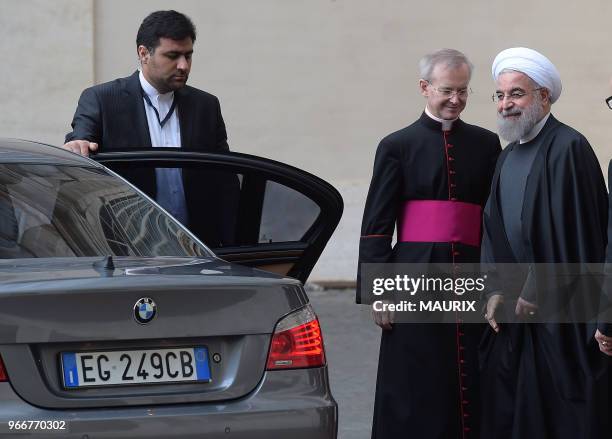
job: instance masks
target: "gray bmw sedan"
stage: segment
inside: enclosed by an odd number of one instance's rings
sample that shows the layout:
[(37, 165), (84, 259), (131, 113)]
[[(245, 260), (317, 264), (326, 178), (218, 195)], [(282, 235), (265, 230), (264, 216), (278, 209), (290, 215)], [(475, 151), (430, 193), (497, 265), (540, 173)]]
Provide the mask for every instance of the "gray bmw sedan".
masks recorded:
[[(107, 438), (336, 438), (338, 409), (330, 392), (323, 340), (319, 324), (302, 286), (337, 224), (342, 212), (342, 198), (329, 184), (303, 171), (273, 161), (242, 154), (208, 154), (179, 151), (137, 151), (99, 155), (96, 162), (57, 148), (26, 141), (0, 139), (0, 437), (16, 437)], [(158, 168), (181, 169), (189, 211), (188, 224), (181, 224), (155, 203), (155, 190), (146, 186)]]

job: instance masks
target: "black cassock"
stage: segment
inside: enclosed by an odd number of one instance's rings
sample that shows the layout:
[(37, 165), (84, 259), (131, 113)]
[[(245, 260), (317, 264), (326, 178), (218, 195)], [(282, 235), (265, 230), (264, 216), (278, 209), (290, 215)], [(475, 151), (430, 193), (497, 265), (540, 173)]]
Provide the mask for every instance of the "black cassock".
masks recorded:
[[(488, 327), (481, 346), (482, 425), (481, 432), (483, 438), (508, 439), (589, 439), (611, 437), (607, 424), (610, 413), (608, 398), (608, 358), (601, 354), (594, 339), (595, 323), (501, 323), (498, 335)], [(599, 163), (587, 140), (578, 132), (558, 121), (552, 115), (534, 140), (537, 150), (527, 177), (522, 198), (520, 226), (514, 247), (509, 244), (503, 219), (500, 196), (509, 189), (500, 189), (500, 174), (507, 158), (518, 145), (514, 142), (504, 149), (498, 161), (491, 189), (491, 195), (484, 212), (483, 263), (601, 263), (604, 259), (606, 242), (607, 194)], [(534, 279), (526, 274), (519, 283), (514, 276), (507, 276), (498, 264), (499, 287), (505, 294), (520, 296), (544, 309), (551, 303), (563, 301), (562, 295), (572, 293), (561, 289), (545, 290), (528, 287)], [(504, 312), (509, 316), (513, 315), (515, 303), (506, 299)], [(519, 261), (515, 256), (517, 248), (522, 256)]]
[[(479, 262), (480, 247), (448, 242), (397, 242), (392, 249), (392, 236), (404, 203), (410, 200), (450, 200), (483, 206), (487, 198), (495, 163), (501, 149), (497, 135), (485, 129), (457, 120), (449, 131), (442, 131), (442, 124), (423, 114), (415, 123), (386, 137), (381, 141), (376, 154), (372, 179), (366, 203), (362, 225), (359, 255), (359, 263), (442, 263)], [(375, 439), (418, 438), (462, 438), (477, 437), (479, 404), (478, 400), (477, 345), (483, 330), (482, 325), (457, 324), (394, 324), (392, 330), (382, 331), (372, 435)], [(359, 284), (356, 302), (361, 303)]]

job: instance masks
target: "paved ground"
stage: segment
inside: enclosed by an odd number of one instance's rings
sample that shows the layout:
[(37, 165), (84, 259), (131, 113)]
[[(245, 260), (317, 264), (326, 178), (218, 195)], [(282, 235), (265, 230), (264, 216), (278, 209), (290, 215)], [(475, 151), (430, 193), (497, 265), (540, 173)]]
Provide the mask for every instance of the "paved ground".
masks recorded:
[(339, 405), (339, 439), (369, 439), (371, 434), (371, 423), (375, 389), (376, 374), (380, 336), (380, 330), (372, 321), (369, 307), (354, 304), (355, 290), (333, 290), (315, 291), (309, 290), (308, 294), (322, 326), (330, 374), (330, 379), (332, 392)]

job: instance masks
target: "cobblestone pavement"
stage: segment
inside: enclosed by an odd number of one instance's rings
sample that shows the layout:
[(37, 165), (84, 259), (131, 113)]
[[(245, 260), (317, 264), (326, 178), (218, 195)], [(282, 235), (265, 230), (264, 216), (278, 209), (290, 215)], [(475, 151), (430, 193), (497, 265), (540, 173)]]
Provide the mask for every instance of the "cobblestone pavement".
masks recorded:
[(371, 435), (371, 425), (380, 337), (380, 329), (373, 323), (369, 306), (354, 304), (355, 291), (350, 289), (338, 290), (315, 290), (309, 289), (308, 294), (321, 323), (326, 348), (332, 393), (339, 405), (339, 439), (369, 439)]

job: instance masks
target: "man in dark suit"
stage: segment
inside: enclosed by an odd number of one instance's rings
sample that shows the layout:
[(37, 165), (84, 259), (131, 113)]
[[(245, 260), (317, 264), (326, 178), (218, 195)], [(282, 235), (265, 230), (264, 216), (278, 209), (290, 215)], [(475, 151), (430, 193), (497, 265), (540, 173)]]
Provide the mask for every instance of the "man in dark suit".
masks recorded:
[[(186, 85), (190, 70), (196, 33), (194, 25), (186, 15), (171, 10), (153, 12), (143, 20), (138, 31), (136, 40), (141, 69), (130, 76), (88, 88), (82, 92), (71, 126), (74, 130), (66, 135), (64, 148), (85, 156), (97, 151), (104, 152), (159, 147), (177, 147), (207, 152), (222, 152), (228, 150), (227, 137), (218, 99), (211, 94)], [(213, 184), (218, 186), (219, 182), (202, 181), (203, 176), (196, 176), (194, 171), (170, 168), (146, 168), (141, 169), (132, 167), (116, 170), (156, 200), (163, 207), (185, 225), (200, 224), (207, 218), (198, 211), (206, 207), (211, 208), (210, 201), (206, 206), (192, 183), (196, 181), (198, 186)], [(221, 182), (234, 188), (235, 182)]]
[[(193, 47), (196, 37), (195, 27), (188, 17), (175, 11), (156, 11), (144, 19), (137, 34), (137, 52), (142, 68), (130, 76), (88, 88), (81, 95), (72, 123), (73, 131), (66, 135), (64, 148), (68, 149), (86, 156), (91, 152), (156, 146), (151, 144), (151, 124), (147, 114), (151, 107), (145, 98), (155, 94), (169, 98), (171, 112), (170, 117), (178, 116), (181, 147), (209, 151), (228, 150), (227, 137), (218, 99), (211, 94), (186, 85), (191, 66)], [(151, 94), (143, 92), (147, 82), (153, 90)], [(155, 108), (154, 99), (150, 99)]]

